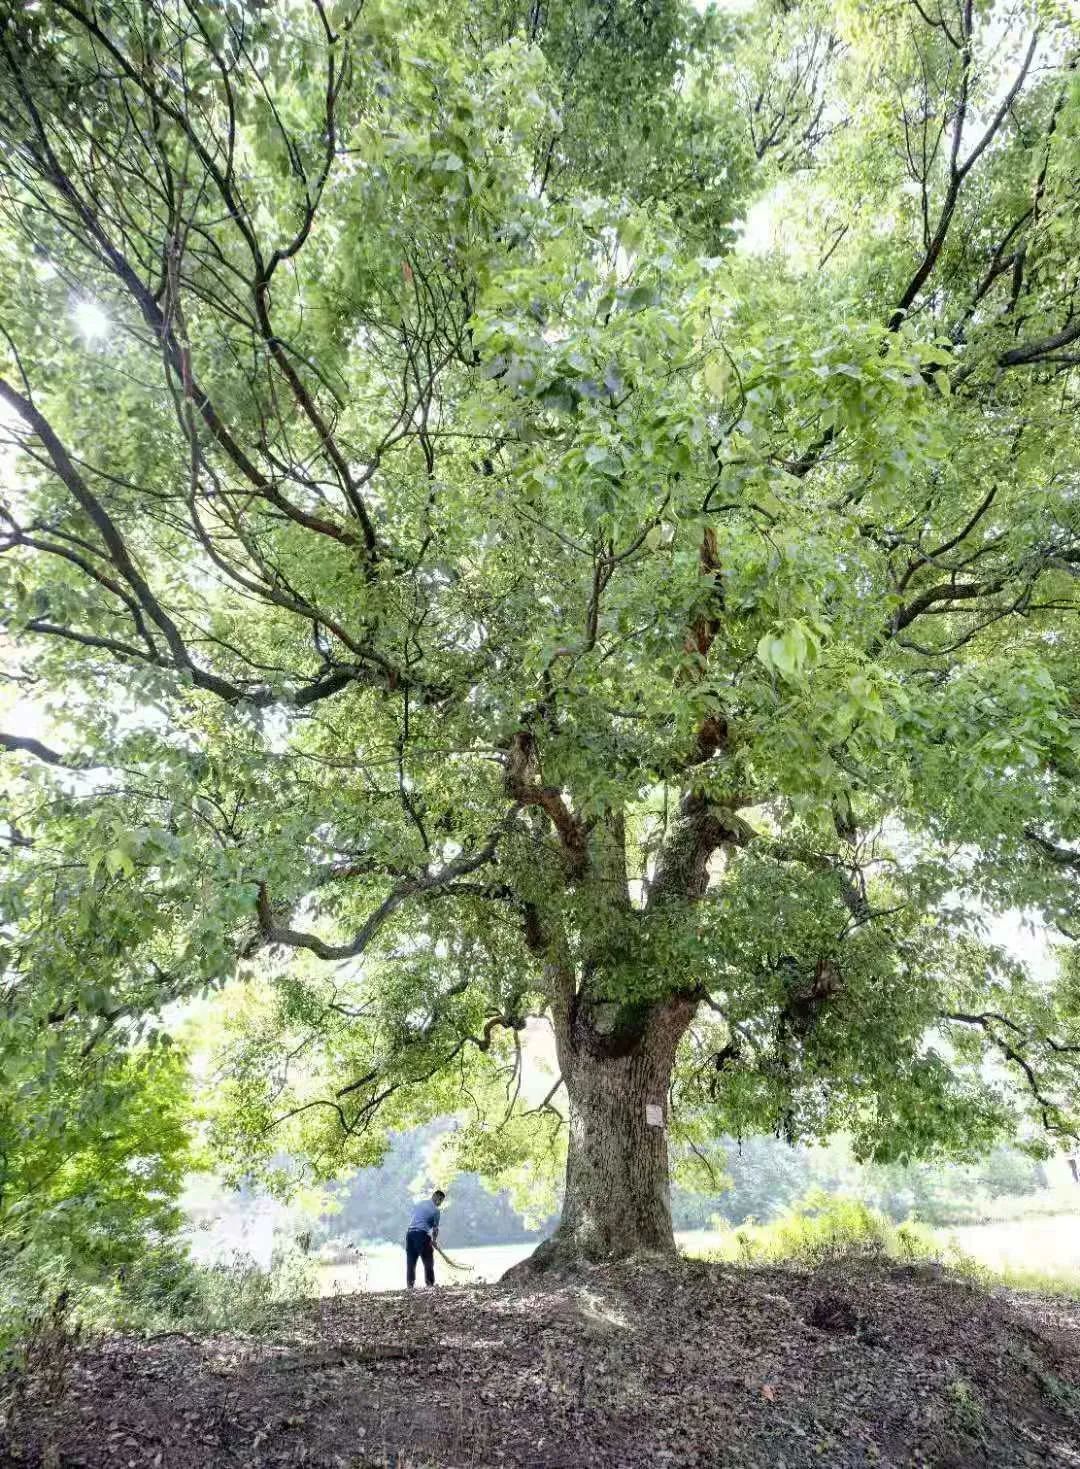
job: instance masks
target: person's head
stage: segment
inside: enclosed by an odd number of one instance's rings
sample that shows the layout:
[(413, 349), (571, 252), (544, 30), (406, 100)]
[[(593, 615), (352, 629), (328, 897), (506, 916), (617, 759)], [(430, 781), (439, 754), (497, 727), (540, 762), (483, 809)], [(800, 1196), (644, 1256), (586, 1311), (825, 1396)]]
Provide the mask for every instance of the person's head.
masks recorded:
[(440, 1189), (437, 1189), (433, 1192), (432, 1199), (436, 1206), (441, 1206), (446, 1198), (445, 1192)]

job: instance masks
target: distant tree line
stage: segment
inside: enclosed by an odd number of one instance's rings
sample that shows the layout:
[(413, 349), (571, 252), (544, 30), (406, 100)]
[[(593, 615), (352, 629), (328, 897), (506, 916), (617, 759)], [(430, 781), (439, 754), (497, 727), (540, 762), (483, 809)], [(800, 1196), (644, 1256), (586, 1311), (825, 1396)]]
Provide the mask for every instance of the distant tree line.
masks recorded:
[[(866, 1165), (855, 1162), (844, 1140), (823, 1148), (792, 1147), (777, 1138), (754, 1137), (741, 1142), (725, 1138), (720, 1146), (724, 1161), (712, 1190), (677, 1185), (672, 1196), (675, 1228), (684, 1230), (709, 1228), (718, 1217), (732, 1224), (770, 1220), (813, 1189), (856, 1195), (897, 1221), (913, 1217), (930, 1224), (961, 1223), (981, 1217), (995, 1198), (1030, 1195), (1047, 1186), (1043, 1164), (1016, 1149), (997, 1148), (975, 1163)], [(359, 1170), (334, 1190), (337, 1209), (323, 1216), (319, 1233), (322, 1238), (343, 1238), (358, 1244), (397, 1240), (404, 1231), (412, 1201), (437, 1185), (448, 1190), (445, 1224), (446, 1238), (461, 1246), (510, 1243), (543, 1237), (556, 1225), (556, 1214), (538, 1228), (531, 1227), (506, 1192), (491, 1192), (476, 1172), (441, 1177), (435, 1155), (438, 1142), (454, 1125), (446, 1118), (395, 1135), (382, 1165)]]
[(740, 1143), (726, 1138), (723, 1145), (729, 1186), (711, 1193), (676, 1186), (672, 1202), (677, 1229), (707, 1228), (716, 1215), (732, 1224), (770, 1220), (813, 1189), (853, 1195), (877, 1208), (897, 1222), (913, 1217), (932, 1226), (973, 1222), (991, 1213), (994, 1199), (1030, 1195), (1048, 1186), (1043, 1164), (1019, 1150), (1000, 1146), (971, 1163), (857, 1164), (843, 1139), (821, 1148), (790, 1147), (776, 1138), (755, 1137)]

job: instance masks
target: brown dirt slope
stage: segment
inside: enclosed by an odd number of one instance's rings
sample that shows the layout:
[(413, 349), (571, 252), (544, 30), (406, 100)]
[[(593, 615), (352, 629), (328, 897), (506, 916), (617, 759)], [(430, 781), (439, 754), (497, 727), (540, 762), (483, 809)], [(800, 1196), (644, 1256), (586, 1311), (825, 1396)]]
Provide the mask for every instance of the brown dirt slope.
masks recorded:
[(282, 1313), (272, 1337), (110, 1339), (78, 1354), (59, 1404), (47, 1410), (31, 1387), (0, 1437), (0, 1464), (181, 1469), (293, 1465), (412, 1469), (519, 1465), (519, 1469), (673, 1469), (698, 1465), (795, 1469), (805, 1466), (1080, 1466), (1080, 1302), (985, 1291), (931, 1272), (849, 1263), (821, 1272), (749, 1271), (685, 1261), (597, 1267), (570, 1277), (304, 1303)]

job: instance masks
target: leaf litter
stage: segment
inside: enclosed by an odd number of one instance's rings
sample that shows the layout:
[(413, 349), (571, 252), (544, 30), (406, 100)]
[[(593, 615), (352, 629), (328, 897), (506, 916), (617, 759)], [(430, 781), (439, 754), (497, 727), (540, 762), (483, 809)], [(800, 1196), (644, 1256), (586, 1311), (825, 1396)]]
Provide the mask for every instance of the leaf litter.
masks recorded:
[(61, 1395), (26, 1380), (0, 1431), (1, 1469), (215, 1469), (305, 1465), (336, 1469), (677, 1469), (713, 1464), (749, 1469), (800, 1469), (804, 1466), (1080, 1467), (1080, 1301), (980, 1288), (960, 1278), (915, 1276), (860, 1260), (809, 1272), (651, 1259), (489, 1285), (338, 1297), (279, 1308), (268, 1335), (108, 1337), (78, 1349)]

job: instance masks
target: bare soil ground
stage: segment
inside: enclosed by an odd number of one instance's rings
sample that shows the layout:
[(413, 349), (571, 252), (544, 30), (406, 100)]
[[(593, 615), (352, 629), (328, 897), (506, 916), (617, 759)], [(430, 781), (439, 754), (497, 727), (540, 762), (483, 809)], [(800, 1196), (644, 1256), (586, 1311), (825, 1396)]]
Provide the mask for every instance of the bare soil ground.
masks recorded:
[(77, 1352), (62, 1384), (29, 1381), (0, 1434), (0, 1465), (57, 1469), (215, 1469), (219, 1466), (337, 1466), (341, 1469), (634, 1469), (713, 1465), (781, 1469), (809, 1466), (1080, 1466), (1080, 1301), (983, 1290), (930, 1271), (851, 1262), (818, 1272), (743, 1270), (688, 1260), (599, 1267), (561, 1278), (305, 1302), (282, 1312), (270, 1339), (227, 1334), (200, 1341), (177, 1335), (146, 1341), (114, 1336)]

